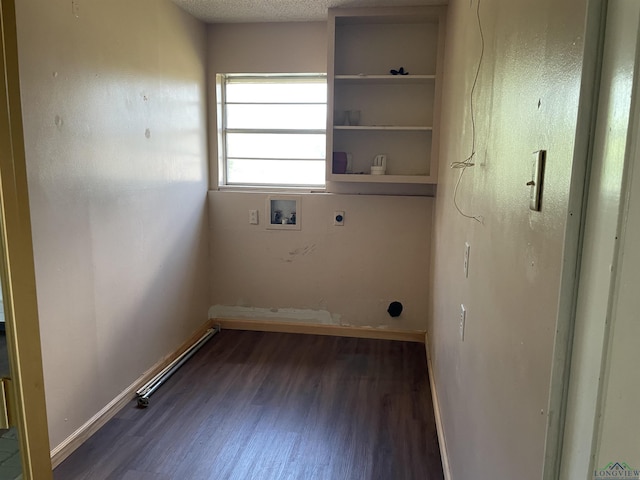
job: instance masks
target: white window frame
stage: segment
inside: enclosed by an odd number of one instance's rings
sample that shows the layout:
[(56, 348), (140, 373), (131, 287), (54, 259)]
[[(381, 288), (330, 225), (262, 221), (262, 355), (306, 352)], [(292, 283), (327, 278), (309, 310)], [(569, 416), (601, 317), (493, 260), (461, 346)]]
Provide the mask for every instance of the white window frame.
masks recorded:
[[(326, 178), (323, 176), (323, 183), (310, 185), (304, 184), (272, 184), (228, 183), (227, 171), (226, 133), (271, 133), (294, 134), (324, 134), (326, 139), (326, 126), (321, 129), (235, 129), (231, 130), (227, 128), (226, 113), (226, 91), (225, 86), (228, 80), (252, 80), (256, 79), (267, 80), (279, 80), (307, 78), (312, 79), (322, 79), (326, 81), (327, 77), (326, 73), (280, 73), (276, 74), (216, 74), (217, 122), (218, 177), (218, 187), (222, 189), (247, 189), (270, 190), (298, 190), (303, 189), (315, 191), (326, 189)], [(321, 159), (326, 165), (326, 151), (325, 156)], [(296, 160), (289, 161), (309, 161), (304, 159)], [(327, 100), (324, 105), (329, 105)]]

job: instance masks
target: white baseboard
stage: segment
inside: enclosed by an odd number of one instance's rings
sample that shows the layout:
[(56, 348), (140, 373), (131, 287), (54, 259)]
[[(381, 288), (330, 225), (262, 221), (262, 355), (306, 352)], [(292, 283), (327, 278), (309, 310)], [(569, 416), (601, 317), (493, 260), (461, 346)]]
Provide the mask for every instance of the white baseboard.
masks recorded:
[(440, 408), (439, 404), (434, 376), (434, 371), (431, 359), (427, 333), (424, 338), (428, 372), (433, 406), (440, 451), (444, 475), (445, 480), (452, 480), (444, 430), (443, 428)]
[(145, 374), (128, 387), (98, 412), (84, 424), (57, 446), (51, 450), (51, 456), (52, 468), (56, 467), (60, 464), (114, 416), (122, 408), (134, 398), (135, 391), (145, 383), (146, 374)]
[(56, 468), (60, 464), (120, 411), (128, 403), (135, 398), (135, 392), (156, 375), (186, 350), (206, 332), (211, 326), (211, 321), (207, 321), (174, 352), (162, 359), (154, 365), (118, 395), (85, 423), (62, 442), (51, 450), (51, 458), (52, 468)]
[(423, 344), (425, 331), (407, 331), (382, 328), (358, 327), (324, 324), (277, 321), (269, 319), (215, 318), (210, 322), (220, 325), (222, 329), (259, 331), (289, 333), (338, 336), (348, 337), (416, 342)]

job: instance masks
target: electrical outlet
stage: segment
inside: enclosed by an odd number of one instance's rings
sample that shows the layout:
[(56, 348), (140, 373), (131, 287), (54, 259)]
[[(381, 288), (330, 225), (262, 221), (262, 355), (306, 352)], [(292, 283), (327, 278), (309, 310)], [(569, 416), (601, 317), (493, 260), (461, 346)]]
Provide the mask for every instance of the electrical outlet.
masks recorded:
[(344, 218), (345, 212), (343, 211), (335, 211), (334, 214), (334, 225), (337, 226), (344, 226)]
[(470, 244), (467, 242), (465, 242), (464, 258), (464, 262), (463, 265), (465, 278), (468, 278), (469, 261), (470, 249)]
[(460, 306), (461, 307), (460, 314), (459, 325), (459, 329), (460, 341), (464, 341), (465, 332), (466, 316), (466, 311), (465, 307), (462, 303)]
[(253, 210), (249, 210), (249, 223), (253, 225), (258, 225), (259, 223), (258, 210), (252, 209)]

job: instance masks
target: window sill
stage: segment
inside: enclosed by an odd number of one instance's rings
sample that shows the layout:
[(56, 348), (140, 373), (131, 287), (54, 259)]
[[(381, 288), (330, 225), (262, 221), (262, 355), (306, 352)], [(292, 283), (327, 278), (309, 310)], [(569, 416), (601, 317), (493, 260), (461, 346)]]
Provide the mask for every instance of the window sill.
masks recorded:
[(225, 185), (224, 185), (221, 185), (209, 190), (211, 191), (218, 191), (222, 192), (226, 191), (231, 192), (264, 193), (326, 193), (327, 191), (326, 187), (302, 187), (256, 186)]

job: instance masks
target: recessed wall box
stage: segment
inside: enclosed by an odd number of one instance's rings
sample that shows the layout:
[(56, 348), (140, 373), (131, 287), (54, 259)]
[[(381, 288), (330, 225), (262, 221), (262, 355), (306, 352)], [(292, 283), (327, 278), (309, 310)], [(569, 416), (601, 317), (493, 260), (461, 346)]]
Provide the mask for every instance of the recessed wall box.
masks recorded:
[(532, 163), (531, 180), (527, 184), (530, 188), (530, 202), (529, 209), (535, 211), (541, 211), (542, 188), (543, 186), (544, 166), (546, 155), (546, 150), (540, 150), (535, 152), (534, 153), (534, 159)]

